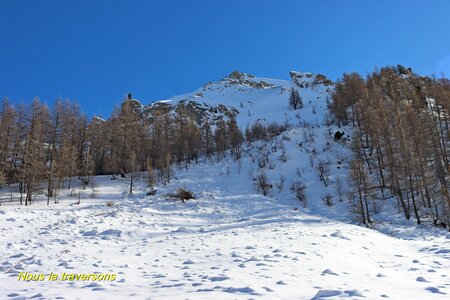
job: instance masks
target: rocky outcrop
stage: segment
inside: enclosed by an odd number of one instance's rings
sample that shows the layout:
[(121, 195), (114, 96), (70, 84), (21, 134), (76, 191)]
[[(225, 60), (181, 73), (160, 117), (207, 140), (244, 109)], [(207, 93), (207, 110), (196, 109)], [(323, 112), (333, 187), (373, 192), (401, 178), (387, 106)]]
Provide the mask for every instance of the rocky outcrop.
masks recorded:
[(233, 71), (232, 73), (223, 79), (223, 81), (227, 81), (232, 84), (244, 85), (252, 87), (257, 89), (270, 88), (274, 87), (275, 86), (262, 80), (258, 80), (254, 75), (248, 74), (238, 71)]
[(227, 76), (228, 78), (233, 79), (240, 80), (244, 80), (245, 78), (246, 77), (251, 78), (255, 78), (255, 76), (250, 74), (248, 74), (235, 70)]
[(291, 71), (290, 74), (291, 80), (300, 87), (303, 88), (313, 88), (316, 86), (320, 85), (329, 86), (333, 86), (334, 84), (333, 82), (324, 75), (320, 74), (315, 74), (307, 72), (299, 72)]
[(215, 106), (202, 103), (192, 100), (186, 99), (174, 104), (163, 102), (158, 102), (145, 106), (143, 109), (148, 118), (152, 118), (156, 116), (161, 116), (167, 114), (185, 115), (195, 121), (198, 125), (202, 125), (207, 119), (211, 124), (215, 124), (218, 119), (226, 119), (237, 116), (239, 112), (235, 107), (228, 107), (222, 104)]

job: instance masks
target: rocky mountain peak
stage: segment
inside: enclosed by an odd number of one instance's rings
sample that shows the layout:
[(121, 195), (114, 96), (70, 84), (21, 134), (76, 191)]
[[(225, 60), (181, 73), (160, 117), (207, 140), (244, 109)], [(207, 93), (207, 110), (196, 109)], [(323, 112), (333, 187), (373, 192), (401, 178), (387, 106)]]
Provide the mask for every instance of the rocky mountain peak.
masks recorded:
[(320, 74), (315, 74), (308, 72), (303, 72), (291, 71), (290, 74), (291, 80), (297, 85), (302, 88), (311, 88), (318, 85), (331, 86), (335, 85), (334, 84), (334, 83), (324, 75)]
[(251, 74), (241, 72), (236, 70), (232, 72), (222, 80), (232, 84), (243, 85), (249, 86), (258, 89), (269, 88), (274, 87), (273, 85), (263, 80), (259, 79), (253, 75)]
[(255, 78), (255, 76), (250, 74), (244, 73), (237, 70), (236, 70), (232, 72), (225, 78), (240, 80), (242, 80), (246, 78)]

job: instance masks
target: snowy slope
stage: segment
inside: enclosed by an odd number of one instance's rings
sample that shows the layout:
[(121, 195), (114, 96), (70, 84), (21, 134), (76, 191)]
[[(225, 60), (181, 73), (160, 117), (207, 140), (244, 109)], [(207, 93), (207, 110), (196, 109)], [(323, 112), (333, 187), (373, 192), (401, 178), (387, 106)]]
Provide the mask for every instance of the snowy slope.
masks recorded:
[[(421, 226), (381, 223), (374, 226), (386, 234), (359, 226), (346, 201), (340, 203), (336, 190), (337, 178), (345, 178), (350, 151), (344, 142), (335, 142), (332, 137), (337, 128), (326, 126), (327, 102), (333, 87), (319, 76), (308, 73), (291, 72), (291, 81), (262, 78), (238, 72), (234, 72), (222, 80), (208, 84), (193, 92), (171, 98), (163, 102), (175, 105), (183, 100), (237, 108), (237, 120), (242, 129), (257, 120), (291, 124), (291, 128), (270, 142), (256, 142), (244, 145), (241, 162), (228, 158), (220, 162), (203, 160), (187, 169), (175, 169), (175, 176), (168, 185), (159, 185), (156, 196), (146, 196), (145, 182), (138, 182), (134, 194), (128, 195), (128, 178), (111, 179), (100, 175), (93, 180), (95, 189), (63, 191), (59, 196), (60, 203), (47, 206), (42, 194), (30, 208), (7, 203), (0, 206), (0, 242), (3, 246), (0, 256), (0, 299), (125, 299), (356, 299), (363, 297), (370, 299), (446, 299), (450, 291), (450, 236), (446, 232)], [(116, 273), (116, 281), (53, 281), (24, 282), (16, 280), (20, 272), (39, 273)], [(165, 195), (182, 186), (194, 192), (196, 199), (185, 203), (167, 199)], [(256, 191), (254, 179), (263, 171), (273, 186), (267, 198)], [(288, 109), (289, 90), (296, 87), (303, 98), (304, 108), (296, 111)], [(296, 199), (289, 187), (298, 179), (306, 185), (307, 207)], [(321, 160), (329, 167), (328, 186), (319, 180), (317, 166)], [(333, 206), (326, 205), (322, 199), (331, 194)], [(266, 162), (262, 168), (258, 162), (261, 158)], [(79, 192), (82, 204), (76, 204)]]
[[(0, 296), (4, 299), (55, 299), (59, 296), (65, 299), (250, 299), (333, 299), (365, 297), (369, 299), (446, 299), (450, 291), (448, 274), (450, 245), (446, 235), (428, 235), (428, 239), (403, 240), (361, 227), (303, 213), (300, 204), (292, 199), (277, 200), (256, 194), (243, 171), (239, 176), (237, 163), (226, 161), (218, 164), (202, 163), (189, 170), (178, 170), (177, 179), (167, 186), (159, 188), (158, 195), (147, 197), (143, 185), (132, 197), (125, 194), (129, 183), (123, 179), (113, 181), (105, 177), (97, 177), (96, 199), (90, 199), (91, 191), (85, 191), (80, 205), (73, 205), (78, 199), (61, 196), (61, 202), (48, 207), (42, 202), (30, 207), (3, 206), (0, 211), (1, 230), (0, 243), (4, 245), (0, 257)], [(117, 280), (113, 282), (17, 282), (18, 272), (43, 273), (117, 273)], [(165, 199), (162, 195), (180, 186), (185, 186), (196, 193), (198, 199), (183, 203)], [(109, 200), (114, 200), (114, 207), (104, 205)]]
[[(325, 85), (319, 82), (315, 85), (314, 80), (316, 75), (309, 73), (291, 72), (292, 81), (257, 77), (236, 71), (229, 76), (219, 81), (208, 83), (194, 92), (175, 96), (167, 100), (162, 100), (163, 103), (175, 105), (182, 100), (189, 101), (193, 101), (210, 105), (223, 105), (236, 108), (239, 112), (237, 119), (239, 126), (244, 129), (254, 122), (259, 120), (269, 122), (276, 122), (282, 124), (286, 122), (297, 124), (296, 116), (299, 112), (288, 109), (289, 94), (292, 87), (298, 89), (305, 105), (304, 109), (300, 112), (303, 121), (311, 123), (322, 123), (327, 106), (326, 101), (330, 97), (330, 93), (334, 88), (330, 85)], [(236, 73), (240, 74), (241, 78), (240, 80), (229, 77)], [(268, 85), (261, 87), (257, 86), (262, 82)], [(316, 113), (312, 112), (315, 108)]]

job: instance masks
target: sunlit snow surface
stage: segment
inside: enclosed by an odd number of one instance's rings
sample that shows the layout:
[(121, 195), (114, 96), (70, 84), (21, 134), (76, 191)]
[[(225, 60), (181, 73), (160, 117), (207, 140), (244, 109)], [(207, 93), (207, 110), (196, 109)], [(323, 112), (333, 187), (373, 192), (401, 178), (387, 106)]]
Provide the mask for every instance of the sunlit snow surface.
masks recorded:
[[(277, 200), (261, 196), (253, 192), (245, 174), (237, 175), (237, 165), (229, 162), (229, 176), (224, 164), (202, 164), (190, 170), (177, 172), (178, 179), (157, 191), (161, 195), (182, 185), (196, 192), (197, 199), (184, 203), (168, 200), (161, 196), (145, 196), (143, 185), (131, 197), (125, 194), (128, 184), (123, 178), (113, 181), (105, 177), (96, 177), (96, 199), (88, 199), (91, 192), (86, 191), (80, 205), (75, 205), (78, 199), (68, 197), (48, 207), (42, 202), (27, 208), (4, 204), (0, 210), (2, 250), (0, 256), (0, 298), (5, 299), (41, 299), (90, 299), (247, 299), (251, 298), (278, 299), (336, 299), (363, 296), (369, 299), (388, 297), (394, 299), (446, 299), (450, 290), (449, 237), (422, 230), (423, 238), (404, 240), (361, 227), (302, 212), (301, 205), (294, 199)], [(17, 282), (17, 276), (20, 271), (34, 273), (118, 273), (117, 281), (112, 282)], [(113, 207), (107, 207), (105, 203), (111, 199), (115, 201)]]
[[(110, 179), (106, 176), (94, 177), (94, 198), (92, 187), (82, 191), (79, 186), (60, 192), (58, 204), (47, 205), (43, 195), (36, 195), (37, 202), (27, 207), (4, 203), (0, 207), (0, 299), (342, 299), (448, 299), (450, 292), (450, 241), (448, 233), (426, 225), (416, 226), (414, 220), (399, 222), (400, 218), (390, 215), (374, 216), (376, 231), (359, 226), (346, 201), (339, 202), (333, 182), (340, 176), (344, 178), (350, 152), (344, 143), (332, 141), (332, 135), (337, 128), (325, 126), (327, 87), (299, 88), (306, 107), (299, 111), (287, 110), (289, 90), (294, 84), (290, 81), (263, 79), (275, 87), (256, 90), (247, 86), (212, 83), (192, 93), (172, 98), (171, 103), (187, 98), (214, 104), (225, 104), (239, 109), (238, 122), (243, 129), (257, 119), (290, 123), (295, 127), (268, 144), (260, 142), (245, 146), (241, 165), (229, 157), (220, 162), (203, 160), (187, 169), (175, 168), (175, 176), (168, 185), (158, 184), (156, 196), (146, 196), (145, 182), (139, 181), (132, 196), (128, 194), (129, 178)], [(16, 280), (20, 272), (37, 273), (116, 273), (116, 282), (65, 282), (59, 281), (25, 282)], [(257, 157), (266, 152), (272, 165), (264, 170), (274, 187), (269, 198), (258, 194), (251, 178), (259, 173)], [(289, 188), (300, 172), (307, 187), (308, 208), (296, 199)], [(311, 153), (315, 153), (315, 161), (327, 161), (330, 166), (329, 187), (324, 187), (310, 161)], [(166, 194), (174, 192), (179, 186), (193, 191), (197, 198), (185, 203), (165, 198)], [(322, 200), (327, 193), (333, 196), (333, 206), (326, 206)], [(282, 143), (286, 151), (287, 162), (280, 161)], [(7, 187), (0, 192), (3, 198), (10, 194)], [(282, 175), (285, 180), (284, 187), (278, 188)], [(82, 203), (77, 205), (79, 191)]]

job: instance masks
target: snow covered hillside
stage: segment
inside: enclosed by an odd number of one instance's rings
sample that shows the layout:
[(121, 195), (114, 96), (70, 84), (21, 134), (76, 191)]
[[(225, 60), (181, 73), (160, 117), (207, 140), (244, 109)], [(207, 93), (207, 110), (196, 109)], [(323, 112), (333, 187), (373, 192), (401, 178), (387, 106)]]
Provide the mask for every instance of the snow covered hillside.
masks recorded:
[[(139, 188), (132, 196), (127, 194), (128, 181), (124, 179), (111, 180), (106, 177), (96, 177), (96, 199), (92, 198), (90, 189), (81, 193), (81, 204), (76, 205), (77, 197), (61, 196), (60, 203), (46, 206), (44, 201), (28, 207), (5, 205), (0, 210), (1, 230), (0, 241), (3, 246), (0, 256), (0, 294), (3, 299), (125, 299), (335, 299), (364, 297), (368, 299), (446, 299), (450, 291), (448, 274), (450, 248), (448, 236), (427, 233), (425, 238), (405, 240), (400, 237), (393, 237), (362, 227), (302, 212), (301, 204), (292, 198), (275, 199), (257, 194), (243, 172), (238, 174), (239, 165), (230, 160), (219, 164), (202, 163), (189, 170), (178, 170), (176, 179), (170, 185), (158, 187), (157, 196), (146, 196), (145, 184), (140, 183)], [(40, 273), (117, 273), (117, 281), (36, 281), (25, 282), (17, 280), (19, 272)], [(163, 195), (181, 186), (196, 192), (197, 199), (185, 203), (166, 199)]]
[[(36, 195), (36, 202), (26, 207), (13, 203), (1, 203), (0, 212), (0, 297), (7, 299), (262, 299), (383, 299), (446, 299), (450, 291), (450, 237), (448, 232), (426, 226), (415, 226), (413, 221), (391, 224), (392, 216), (374, 216), (374, 230), (360, 226), (345, 195), (349, 189), (346, 181), (350, 152), (346, 138), (336, 142), (334, 135), (338, 128), (328, 122), (327, 102), (333, 90), (333, 84), (323, 76), (307, 73), (291, 72), (291, 81), (261, 78), (235, 71), (218, 82), (208, 83), (196, 91), (141, 107), (150, 114), (156, 109), (171, 109), (182, 103), (193, 102), (193, 113), (198, 113), (199, 120), (236, 112), (237, 121), (242, 130), (259, 121), (265, 124), (276, 122), (285, 126), (285, 131), (270, 140), (259, 140), (243, 144), (241, 160), (228, 156), (221, 160), (200, 157), (197, 164), (174, 166), (170, 184), (157, 183), (155, 195), (149, 195), (144, 172), (135, 177), (133, 193), (129, 194), (130, 176), (113, 180), (110, 176), (94, 176), (85, 191), (79, 184), (70, 190), (60, 190), (58, 196), (59, 203), (47, 205), (44, 194)], [(114, 281), (85, 280), (19, 281), (20, 272), (34, 274), (116, 274)], [(304, 106), (298, 110), (288, 110), (290, 92), (293, 87), (299, 90)], [(183, 202), (169, 198), (179, 187), (194, 192), (195, 199)], [(18, 188), (12, 186), (0, 191), (3, 196), (14, 196)], [(351, 127), (340, 128), (347, 135), (351, 133)]]
[[(206, 108), (216, 107), (221, 105), (230, 108), (234, 108), (239, 112), (236, 117), (240, 127), (244, 129), (256, 121), (298, 124), (300, 115), (302, 121), (314, 124), (321, 124), (326, 114), (327, 107), (326, 102), (333, 90), (332, 82), (321, 75), (316, 75), (311, 73), (291, 72), (291, 81), (257, 77), (239, 71), (235, 71), (220, 81), (208, 83), (194, 92), (175, 96), (167, 100), (161, 100), (143, 108), (151, 111), (152, 107), (162, 104), (175, 106), (182, 101), (185, 103), (194, 102)], [(298, 89), (303, 99), (305, 106), (301, 112), (288, 109), (289, 94), (292, 88)]]

